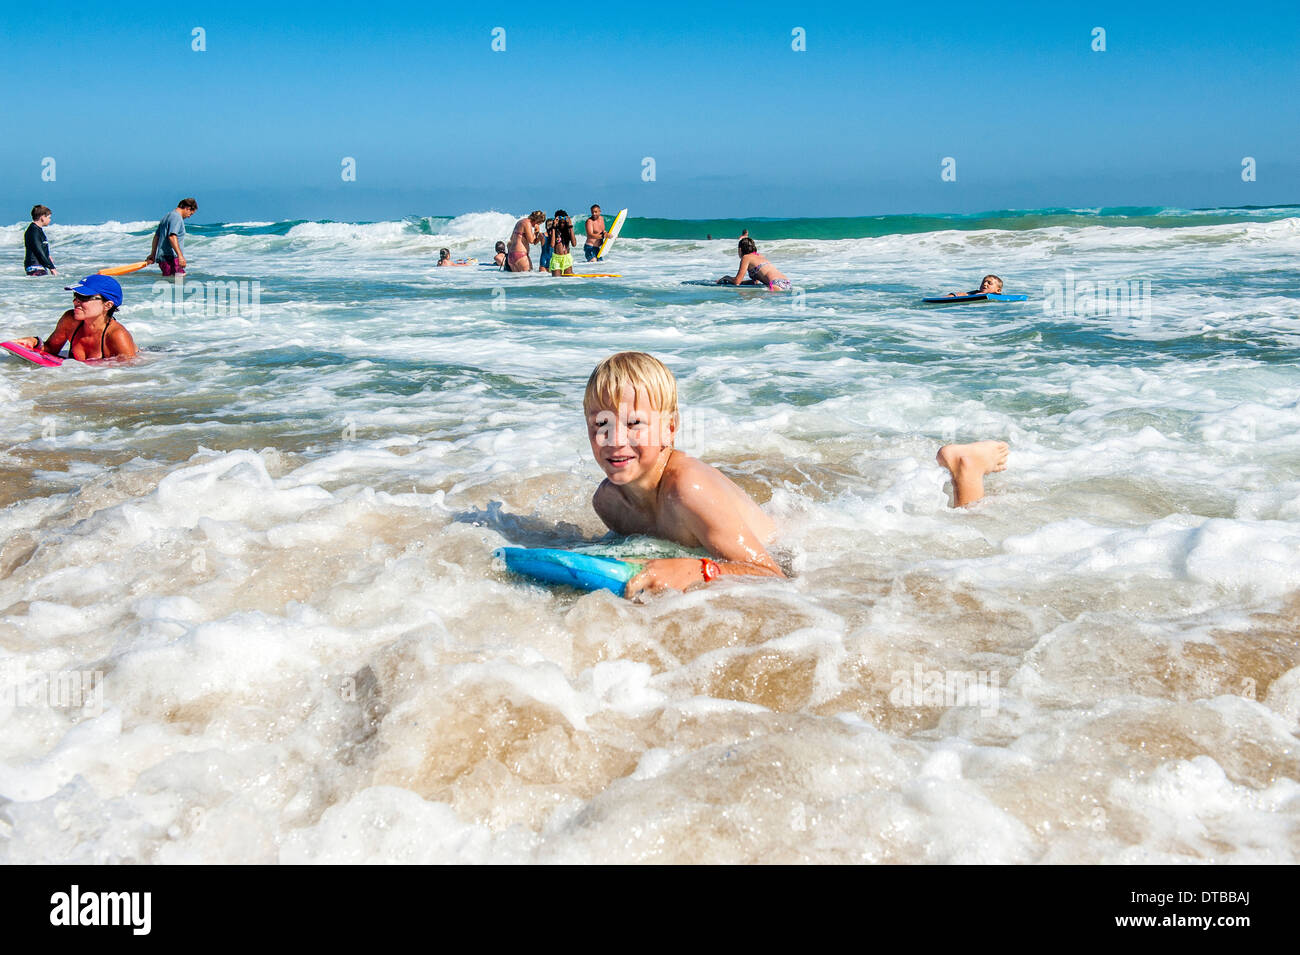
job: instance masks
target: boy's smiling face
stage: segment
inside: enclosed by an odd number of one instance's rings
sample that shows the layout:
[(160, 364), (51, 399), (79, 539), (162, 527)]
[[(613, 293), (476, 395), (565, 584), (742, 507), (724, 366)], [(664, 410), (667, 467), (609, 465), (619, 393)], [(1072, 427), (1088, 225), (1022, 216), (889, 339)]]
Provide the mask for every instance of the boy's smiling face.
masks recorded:
[(653, 474), (663, 449), (671, 446), (676, 429), (676, 422), (654, 408), (647, 394), (642, 390), (634, 390), (629, 386), (624, 388), (618, 409), (592, 408), (588, 410), (587, 419), (589, 439), (594, 457), (610, 482), (617, 485), (626, 485)]

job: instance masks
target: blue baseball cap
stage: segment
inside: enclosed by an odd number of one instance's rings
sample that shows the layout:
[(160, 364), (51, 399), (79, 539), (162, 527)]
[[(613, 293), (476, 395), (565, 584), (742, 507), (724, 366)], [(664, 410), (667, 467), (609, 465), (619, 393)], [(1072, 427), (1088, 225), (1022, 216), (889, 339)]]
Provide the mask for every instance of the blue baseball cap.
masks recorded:
[(97, 275), (91, 275), (84, 278), (74, 285), (65, 287), (68, 291), (87, 296), (99, 296), (121, 307), (123, 300), (123, 292), (120, 284), (116, 279), (109, 276)]

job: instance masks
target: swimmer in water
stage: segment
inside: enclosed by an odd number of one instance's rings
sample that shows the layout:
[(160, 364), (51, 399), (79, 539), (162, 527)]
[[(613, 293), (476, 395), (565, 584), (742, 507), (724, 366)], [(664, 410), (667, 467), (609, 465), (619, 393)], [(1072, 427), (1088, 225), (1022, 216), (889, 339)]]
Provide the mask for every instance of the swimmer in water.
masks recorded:
[(36, 351), (58, 356), (65, 344), (70, 343), (68, 358), (84, 362), (113, 358), (132, 358), (139, 352), (130, 332), (114, 317), (123, 300), (122, 289), (117, 280), (108, 276), (92, 275), (65, 289), (73, 292), (74, 304), (60, 318), (53, 333), (46, 340), (36, 336), (20, 339), (15, 342)]
[(592, 453), (606, 476), (591, 500), (597, 514), (610, 530), (619, 535), (646, 534), (708, 552), (709, 558), (676, 558), (649, 560), (627, 586), (625, 596), (671, 588), (683, 591), (723, 576), (785, 577), (765, 547), (775, 530), (774, 523), (743, 490), (716, 469), (672, 447), (679, 422), (675, 377), (659, 360), (645, 353), (623, 352), (602, 360), (589, 378), (583, 403)]
[(530, 246), (541, 242), (541, 235), (537, 228), (546, 220), (545, 213), (538, 209), (528, 216), (517, 221), (508, 243), (506, 270), (514, 272), (530, 272), (532, 268), (530, 253)]
[(477, 260), (472, 258), (452, 261), (450, 257), (450, 250), (443, 247), (440, 251), (440, 256), (437, 267), (456, 266), (464, 266), (477, 264)]
[(759, 253), (753, 239), (746, 235), (738, 241), (739, 267), (735, 277), (725, 276), (717, 280), (717, 284), (748, 285), (759, 285), (766, 286), (773, 291), (788, 291), (791, 286), (790, 280), (782, 273), (763, 255)]
[(1000, 277), (992, 274), (988, 274), (982, 279), (980, 287), (976, 290), (971, 291), (964, 293), (950, 292), (947, 297), (961, 297), (978, 295), (997, 294), (1002, 294), (1003, 288), (1003, 283)]
[[(776, 532), (773, 520), (739, 487), (717, 469), (673, 448), (679, 421), (676, 379), (663, 363), (646, 353), (624, 352), (606, 358), (591, 373), (582, 402), (592, 454), (606, 476), (592, 498), (593, 509), (608, 528), (617, 535), (648, 535), (707, 552), (708, 558), (651, 559), (626, 586), (624, 597), (667, 589), (687, 590), (726, 576), (785, 578), (785, 574), (766, 550)], [(984, 476), (1005, 469), (1009, 446), (996, 440), (941, 447), (936, 458), (952, 475), (955, 506), (967, 506), (984, 497)]]

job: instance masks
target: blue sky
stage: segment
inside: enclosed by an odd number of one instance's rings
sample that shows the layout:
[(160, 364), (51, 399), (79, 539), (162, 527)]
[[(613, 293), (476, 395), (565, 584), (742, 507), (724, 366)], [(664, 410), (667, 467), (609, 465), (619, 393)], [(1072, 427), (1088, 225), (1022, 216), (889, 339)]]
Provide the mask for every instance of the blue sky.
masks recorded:
[[(34, 201), (55, 207), (57, 222), (156, 218), (184, 194), (199, 198), (201, 221), (301, 218), (366, 219), (601, 203), (638, 214), (682, 218), (952, 212), (1052, 206), (1274, 204), (1300, 202), (1300, 9), (1294, 4), (946, 4), (648, 4), (620, 5), (374, 3), (57, 4), (41, 9), (9, 2), (0, 13), (0, 60), (5, 77), (0, 172), (7, 222), (21, 221)], [(956, 159), (956, 182), (940, 180), (942, 158)], [(356, 158), (356, 182), (339, 177), (344, 156)], [(1091, 50), (1093, 27), (1106, 29), (1106, 52)], [(1256, 159), (1257, 181), (1242, 182), (1241, 161)], [(793, 27), (806, 30), (806, 52), (791, 50)], [(492, 52), (492, 29), (505, 28), (506, 51)], [(40, 179), (45, 156), (56, 159), (56, 181)], [(194, 27), (206, 30), (206, 52), (191, 50)], [(643, 157), (655, 158), (655, 182), (642, 181)]]

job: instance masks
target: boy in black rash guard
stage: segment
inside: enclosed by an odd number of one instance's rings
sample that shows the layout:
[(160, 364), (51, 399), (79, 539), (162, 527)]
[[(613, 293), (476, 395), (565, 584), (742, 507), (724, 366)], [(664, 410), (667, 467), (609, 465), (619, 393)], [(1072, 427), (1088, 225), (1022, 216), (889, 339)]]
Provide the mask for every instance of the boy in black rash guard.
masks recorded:
[(31, 209), (32, 224), (28, 227), (24, 235), (25, 255), (24, 265), (27, 276), (57, 275), (57, 271), (50, 258), (48, 244), (42, 227), (49, 225), (52, 214), (49, 208), (39, 204)]

